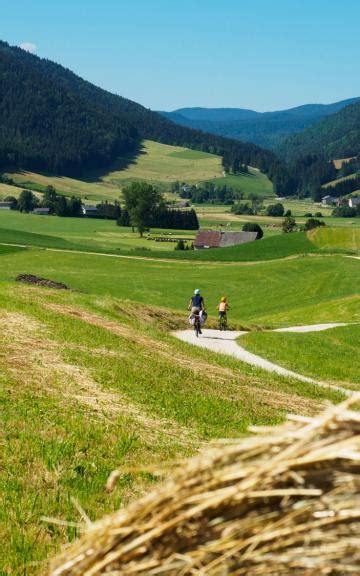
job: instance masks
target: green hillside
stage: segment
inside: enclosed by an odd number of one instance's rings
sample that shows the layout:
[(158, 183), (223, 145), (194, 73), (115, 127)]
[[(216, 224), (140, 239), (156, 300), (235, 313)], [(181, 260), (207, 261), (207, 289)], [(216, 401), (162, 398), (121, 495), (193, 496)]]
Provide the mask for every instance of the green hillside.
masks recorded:
[(299, 158), (311, 154), (318, 155), (319, 151), (329, 160), (336, 158), (347, 158), (360, 155), (360, 101), (346, 107), (336, 113), (321, 120), (317, 123), (298, 134), (291, 136), (282, 143), (277, 150), (280, 155), (289, 162), (293, 162)]
[(263, 262), (233, 263), (198, 261), (163, 261), (149, 259), (113, 258), (104, 256), (39, 250), (25, 250), (1, 256), (2, 276), (3, 280), (11, 280), (19, 273), (30, 273), (45, 277), (51, 275), (52, 279), (64, 282), (75, 289), (88, 293), (162, 306), (171, 293), (171, 301), (165, 306), (185, 314), (189, 296), (197, 286), (201, 287), (206, 297), (210, 314), (215, 316), (218, 298), (225, 292), (232, 305), (231, 318), (235, 321), (266, 325), (279, 323), (279, 314), (282, 318), (280, 325), (287, 325), (287, 318), (297, 318), (298, 323), (311, 323), (315, 321), (351, 321), (360, 315), (358, 288), (360, 280), (360, 268), (358, 260), (341, 256), (310, 255), (302, 258), (283, 259)]
[(331, 250), (347, 250), (355, 253), (360, 254), (360, 228), (328, 227), (318, 228), (308, 232), (308, 237), (314, 245), (322, 249)]
[(70, 196), (74, 195), (93, 201), (118, 199), (121, 192), (122, 187), (132, 181), (143, 180), (154, 183), (162, 190), (169, 190), (171, 183), (178, 181), (193, 184), (206, 181), (213, 181), (220, 186), (225, 185), (243, 191), (245, 196), (253, 192), (266, 196), (272, 195), (273, 191), (272, 184), (266, 175), (252, 168), (249, 174), (230, 175), (224, 178), (220, 157), (215, 155), (176, 146), (170, 146), (145, 139), (142, 145), (140, 154), (129, 163), (126, 158), (119, 158), (108, 171), (101, 171), (88, 173), (86, 178), (80, 179), (36, 173), (27, 171), (6, 172), (6, 175), (19, 185), (24, 185), (39, 191), (44, 191), (47, 185), (52, 185), (59, 193)]
[[(211, 438), (240, 436), (249, 424), (270, 425), (283, 421), (288, 412), (312, 415), (322, 409), (325, 400), (337, 402), (342, 398), (340, 394), (255, 369), (234, 360), (191, 347), (166, 334), (171, 328), (182, 323), (165, 309), (139, 305), (91, 289), (91, 293), (62, 292), (1, 282), (0, 297), (3, 304), (0, 311), (1, 347), (0, 366), (2, 429), (7, 441), (2, 447), (0, 475), (3, 503), (0, 512), (0, 529), (2, 537), (1, 568), (4, 574), (34, 576), (44, 572), (44, 561), (79, 534), (79, 505), (93, 521), (117, 509), (151, 488), (158, 479), (152, 470), (193, 454)], [(106, 492), (105, 486), (109, 473), (120, 466), (123, 472), (112, 493)], [(58, 259), (52, 255), (51, 273), (57, 275)], [(113, 285), (118, 284), (122, 277), (116, 267)], [(92, 285), (91, 269), (87, 277), (88, 288)], [(77, 267), (85, 270), (86, 264), (80, 260)], [(59, 519), (58, 524), (43, 517)], [(14, 259), (11, 276), (17, 267)], [(34, 265), (39, 254), (34, 254)]]
[[(1, 335), (0, 374), (3, 429), (7, 440), (1, 455), (0, 480), (4, 505), (0, 512), (0, 532), (3, 536), (1, 570), (6, 574), (36, 576), (44, 570), (43, 561), (78, 534), (78, 502), (93, 521), (131, 501), (158, 481), (150, 469), (195, 453), (208, 439), (244, 435), (249, 424), (268, 426), (283, 421), (288, 413), (311, 415), (322, 409), (324, 401), (339, 402), (341, 393), (265, 372), (234, 359), (190, 346), (172, 337), (171, 330), (187, 328), (187, 302), (195, 287), (200, 287), (205, 297), (211, 326), (216, 320), (216, 308), (220, 295), (226, 294), (230, 303), (229, 326), (261, 328), (332, 321), (360, 322), (360, 267), (357, 259), (319, 254), (262, 262), (259, 253), (253, 252), (251, 262), (181, 261), (139, 258), (122, 258), (38, 249), (20, 249), (0, 245), (1, 297), (0, 324)], [(336, 340), (313, 338), (289, 347), (287, 341), (279, 346), (279, 359), (312, 374), (317, 358), (332, 358), (332, 364), (318, 364), (316, 375), (356, 387), (355, 361), (339, 365), (338, 358), (351, 358), (356, 332), (335, 332)], [(104, 222), (14, 214), (12, 233), (21, 238), (73, 243), (91, 241), (91, 228), (105, 234)], [(316, 249), (304, 233), (269, 238), (269, 256), (289, 255), (289, 251)], [(58, 291), (14, 282), (16, 275), (27, 273), (64, 282), (73, 290)], [(120, 466), (123, 473), (111, 495), (103, 488), (111, 471)], [(312, 353), (312, 364), (301, 366), (298, 351), (303, 350)], [(67, 521), (63, 525), (44, 520), (44, 516)], [(25, 221), (34, 226), (25, 233), (20, 229)], [(257, 250), (266, 240), (252, 243), (251, 250)]]

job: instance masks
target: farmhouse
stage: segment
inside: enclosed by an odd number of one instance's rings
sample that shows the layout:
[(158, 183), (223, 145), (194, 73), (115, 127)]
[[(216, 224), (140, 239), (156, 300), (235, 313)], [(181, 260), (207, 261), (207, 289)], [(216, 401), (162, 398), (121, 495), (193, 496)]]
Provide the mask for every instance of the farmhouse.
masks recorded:
[(82, 213), (84, 216), (91, 217), (98, 216), (98, 210), (96, 206), (92, 205), (82, 205), (81, 208)]
[(350, 208), (357, 208), (355, 207), (360, 206), (360, 197), (353, 197), (349, 198), (348, 204)]
[(257, 232), (227, 232), (210, 230), (204, 231), (200, 230), (197, 235), (194, 241), (194, 248), (197, 249), (218, 248), (238, 245), (256, 240)]
[(335, 205), (338, 201), (338, 199), (329, 195), (327, 195), (322, 198), (322, 206), (330, 206)]
[(35, 208), (32, 212), (33, 214), (40, 215), (49, 215), (50, 213), (50, 208), (42, 207), (44, 208)]
[(2, 201), (0, 201), (0, 209), (6, 209), (10, 210), (12, 206), (12, 202)]

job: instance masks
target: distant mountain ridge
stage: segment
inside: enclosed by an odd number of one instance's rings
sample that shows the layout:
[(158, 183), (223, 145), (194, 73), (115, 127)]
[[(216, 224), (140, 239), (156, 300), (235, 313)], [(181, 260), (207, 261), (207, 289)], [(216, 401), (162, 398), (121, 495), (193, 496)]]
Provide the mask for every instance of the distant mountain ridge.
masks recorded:
[(360, 100), (356, 97), (330, 104), (307, 104), (285, 110), (266, 112), (258, 112), (253, 110), (238, 108), (205, 108), (199, 107), (181, 108), (171, 112), (159, 112), (166, 118), (176, 123), (187, 127), (241, 140), (248, 141), (269, 149), (275, 149), (291, 135), (302, 131), (325, 117), (336, 113), (342, 109)]

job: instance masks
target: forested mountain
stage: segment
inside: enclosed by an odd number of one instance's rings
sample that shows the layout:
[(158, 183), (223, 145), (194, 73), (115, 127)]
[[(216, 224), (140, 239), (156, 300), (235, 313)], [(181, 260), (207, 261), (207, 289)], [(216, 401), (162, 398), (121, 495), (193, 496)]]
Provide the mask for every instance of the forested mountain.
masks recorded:
[[(10, 164), (36, 171), (45, 170), (71, 176), (80, 176), (89, 169), (110, 165), (119, 155), (136, 154), (141, 139), (146, 138), (169, 144), (179, 145), (219, 154), (224, 158), (224, 164), (231, 172), (233, 165), (250, 164), (258, 167), (275, 180), (282, 170), (279, 162), (273, 154), (254, 145), (224, 138), (180, 126), (132, 101), (110, 93), (82, 79), (67, 69), (53, 62), (38, 57), (16, 47), (10, 47), (6, 42), (0, 42), (0, 168)], [(282, 175), (279, 179), (281, 187), (286, 178)]]
[(236, 108), (183, 108), (170, 112), (160, 112), (163, 116), (181, 125), (228, 137), (251, 142), (269, 149), (274, 149), (290, 135), (301, 131), (317, 122), (324, 117), (335, 113), (358, 100), (358, 98), (354, 98), (327, 105), (319, 104), (310, 104), (280, 111), (260, 113), (252, 110)]
[(278, 149), (279, 154), (288, 162), (294, 162), (307, 155), (318, 155), (323, 157), (328, 160), (338, 158), (345, 158), (360, 155), (360, 102), (356, 102), (344, 108), (335, 114), (323, 119), (319, 122), (301, 133), (289, 137)]

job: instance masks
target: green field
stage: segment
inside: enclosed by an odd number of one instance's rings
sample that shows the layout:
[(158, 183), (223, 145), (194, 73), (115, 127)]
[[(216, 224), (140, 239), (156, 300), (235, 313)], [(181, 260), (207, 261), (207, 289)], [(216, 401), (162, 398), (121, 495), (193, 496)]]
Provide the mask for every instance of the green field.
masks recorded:
[(82, 180), (66, 177), (22, 171), (18, 172), (8, 172), (7, 176), (13, 179), (17, 184), (24, 185), (39, 191), (43, 192), (48, 184), (54, 186), (59, 193), (69, 196), (75, 195), (90, 201), (112, 200), (120, 198), (122, 187), (135, 180), (145, 180), (156, 185), (164, 192), (169, 191), (171, 183), (178, 181), (193, 184), (205, 181), (215, 181), (221, 185), (226, 184), (237, 189), (242, 189), (245, 195), (254, 192), (266, 196), (272, 195), (272, 184), (265, 175), (254, 169), (247, 175), (228, 176), (224, 178), (220, 157), (215, 155), (174, 146), (167, 145), (147, 140), (143, 142), (143, 146), (136, 159), (121, 158), (106, 172), (96, 172), (90, 173)]
[[(175, 243), (156, 242), (139, 237), (138, 233), (133, 233), (130, 228), (118, 227), (114, 220), (108, 220), (85, 218), (64, 218), (53, 216), (43, 216), (28, 214), (24, 214), (14, 211), (0, 211), (0, 242), (24, 244), (31, 246), (119, 253), (128, 253), (137, 250), (168, 251), (174, 249)], [(173, 230), (166, 233), (178, 238), (193, 240), (194, 232)], [(151, 230), (151, 235), (162, 236), (166, 230)]]
[(340, 384), (360, 391), (360, 357), (359, 353), (360, 339), (360, 324), (331, 329), (324, 332), (305, 333), (273, 333), (265, 332), (248, 334), (241, 338), (241, 345), (247, 349), (274, 362), (294, 371), (326, 382)]
[[(86, 282), (92, 293), (60, 292), (2, 282), (0, 286), (1, 307), (0, 318), (3, 352), (0, 357), (1, 377), (2, 426), (6, 441), (1, 454), (0, 479), (2, 498), (0, 510), (0, 532), (2, 539), (0, 570), (5, 575), (33, 575), (45, 572), (44, 560), (78, 534), (77, 523), (81, 520), (76, 503), (94, 520), (143, 494), (157, 479), (146, 470), (150, 466), (178, 459), (193, 453), (205, 441), (212, 437), (235, 436), (244, 433), (248, 424), (274, 424), (283, 420), (287, 412), (314, 414), (321, 408), (324, 400), (339, 401), (340, 394), (260, 371), (231, 359), (195, 349), (169, 336), (166, 331), (180, 322), (163, 309), (136, 305), (124, 299), (119, 290), (123, 278), (116, 266), (107, 268), (120, 297), (113, 298), (98, 290), (101, 271), (95, 259), (95, 267), (88, 270)], [(119, 466), (123, 472), (114, 492), (109, 494), (104, 488), (108, 474)], [(63, 275), (62, 265), (55, 254), (45, 267), (48, 275)], [(72, 262), (74, 274), (86, 269), (89, 261)], [(46, 254), (28, 253), (34, 264)], [(63, 525), (44, 520), (43, 516), (66, 521)], [(18, 255), (12, 254), (14, 271)], [(97, 277), (93, 283), (92, 275), (97, 269)]]
[(285, 211), (291, 210), (293, 216), (297, 218), (304, 218), (306, 213), (310, 213), (314, 216), (316, 212), (321, 212), (323, 216), (331, 216), (332, 208), (330, 207), (324, 207), (319, 204), (314, 203), (311, 199), (295, 199), (285, 198), (287, 199), (280, 198), (276, 199), (272, 198), (264, 200), (264, 207), (266, 207), (270, 204), (274, 204), (275, 202), (279, 202), (283, 204)]
[(216, 179), (216, 184), (220, 186), (224, 185), (243, 192), (245, 199), (250, 194), (256, 194), (264, 198), (273, 196), (273, 185), (266, 175), (262, 173), (259, 170), (249, 167), (249, 173), (245, 174), (231, 175), (227, 175), (224, 177)]
[[(2, 183), (0, 183), (0, 200), (2, 200), (8, 196), (11, 196), (17, 198), (20, 194), (22, 190), (22, 189), (16, 186), (11, 185)], [(36, 196), (40, 197), (39, 193), (35, 191), (32, 192), (34, 192)]]
[(39, 250), (23, 251), (1, 256), (2, 279), (11, 280), (19, 273), (36, 274), (64, 282), (74, 289), (104, 296), (108, 295), (121, 299), (167, 307), (179, 311), (184, 311), (194, 287), (201, 286), (207, 299), (210, 314), (215, 315), (215, 308), (219, 297), (225, 292), (232, 304), (231, 319), (238, 324), (258, 324), (264, 326), (287, 326), (288, 322), (304, 324), (319, 321), (354, 321), (359, 319), (360, 298), (358, 294), (360, 279), (360, 266), (357, 260), (340, 256), (325, 256), (317, 255), (264, 262), (235, 263), (207, 262), (184, 262), (143, 259), (127, 259), (97, 255), (74, 254)]
[[(235, 248), (187, 253), (197, 261), (160, 260), (167, 252), (154, 252), (157, 258), (127, 258), (0, 246), (1, 350), (0, 356), (2, 420), (6, 441), (0, 459), (0, 484), (3, 492), (0, 513), (0, 534), (3, 541), (0, 572), (8, 576), (33, 575), (45, 572), (41, 562), (78, 534), (76, 523), (81, 519), (73, 498), (93, 521), (144, 493), (157, 480), (151, 473), (138, 470), (191, 455), (205, 442), (214, 437), (230, 437), (245, 433), (249, 424), (268, 425), (283, 421), (287, 413), (314, 414), (322, 408), (324, 400), (338, 402), (342, 394), (259, 370), (228, 357), (192, 347), (171, 337), (170, 330), (187, 327), (187, 304), (194, 287), (202, 288), (209, 314), (209, 324), (216, 322), (216, 308), (220, 295), (226, 294), (230, 303), (229, 326), (259, 329), (328, 321), (360, 322), (360, 267), (357, 259), (322, 254), (304, 233), (272, 237)], [(264, 346), (264, 356), (275, 354), (266, 338), (281, 337), (277, 361), (305, 373), (356, 387), (356, 362), (351, 360), (358, 331), (354, 329), (321, 333), (289, 345), (288, 334), (250, 333), (248, 346)], [(117, 234), (124, 247), (129, 230), (118, 229), (111, 221), (46, 217), (0, 213), (1, 224), (11, 222), (11, 228), (1, 230), (0, 237), (47, 246), (92, 248), (115, 247), (110, 234)], [(14, 278), (24, 272), (67, 283), (72, 291), (58, 291), (15, 283)], [(103, 487), (110, 472), (119, 466), (123, 472), (114, 493), (108, 494)], [(45, 515), (76, 524), (60, 525), (41, 519)], [(304, 366), (305, 350), (313, 360)], [(316, 360), (327, 359), (327, 367)]]
[[(175, 242), (157, 242), (151, 237), (184, 238), (190, 245), (195, 236), (195, 231), (151, 230), (150, 240), (146, 235), (142, 238), (130, 228), (118, 227), (114, 221), (88, 218), (64, 218), (53, 216), (41, 216), (4, 210), (0, 212), (0, 243), (18, 244), (37, 247), (100, 252), (115, 254), (134, 255), (169, 259), (220, 262), (246, 262), (277, 259), (314, 253), (320, 250), (331, 253), (344, 252), (355, 254), (359, 253), (360, 228), (343, 227), (339, 228), (325, 227), (306, 233), (282, 234), (280, 229), (260, 220), (266, 234), (262, 240), (234, 247), (215, 250), (189, 251), (174, 251)], [(201, 211), (199, 215), (202, 226), (206, 226), (205, 214), (217, 214), (209, 209), (208, 213)], [(231, 222), (232, 226), (225, 229), (241, 229), (244, 222)], [(208, 221), (209, 227), (216, 228), (213, 221), (212, 225)]]
[(360, 228), (349, 229), (347, 228), (337, 228), (325, 227), (316, 229), (315, 229), (308, 233), (310, 240), (317, 246), (322, 249), (333, 250), (341, 249), (351, 251), (357, 254), (360, 254)]

